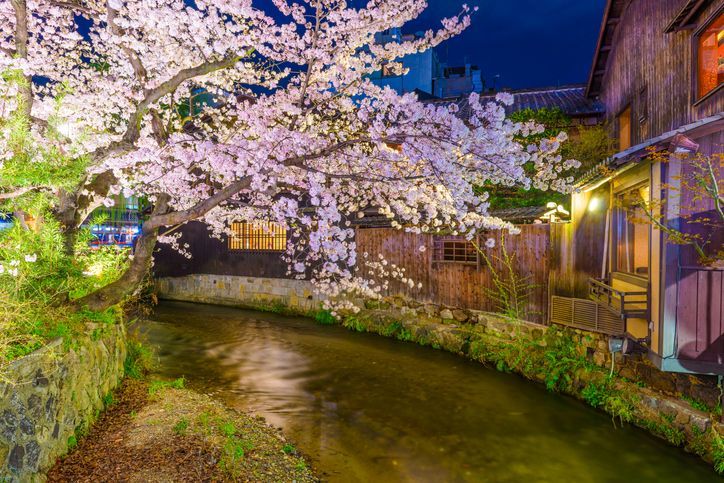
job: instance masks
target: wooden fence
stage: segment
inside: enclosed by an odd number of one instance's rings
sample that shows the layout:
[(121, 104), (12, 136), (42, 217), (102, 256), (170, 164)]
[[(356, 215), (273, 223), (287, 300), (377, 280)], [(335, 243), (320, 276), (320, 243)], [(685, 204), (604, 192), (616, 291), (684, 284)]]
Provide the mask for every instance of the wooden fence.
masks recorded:
[[(474, 263), (467, 258), (463, 261), (440, 261), (440, 241), (463, 241), (464, 237), (443, 237), (426, 234), (414, 234), (390, 228), (358, 228), (356, 236), (357, 250), (362, 271), (363, 253), (368, 253), (367, 260), (373, 260), (381, 253), (388, 262), (404, 268), (407, 276), (423, 284), (421, 289), (411, 288), (398, 282), (391, 282), (388, 294), (404, 294), (414, 299), (466, 308), (493, 311), (500, 309), (487, 291), (494, 290), (493, 273), (481, 256)], [(520, 277), (529, 277), (528, 282), (534, 286), (526, 308), (526, 318), (532, 322), (546, 323), (548, 306), (548, 277), (550, 261), (550, 233), (552, 225), (542, 224), (518, 225), (521, 233), (517, 235), (504, 234), (505, 244), (508, 254), (513, 257), (515, 269)], [(497, 231), (487, 236), (481, 236), (479, 245), (487, 254), (497, 272), (501, 273), (505, 269), (493, 259), (502, 253), (500, 243), (502, 233)], [(484, 248), (484, 242), (489, 237), (497, 240), (493, 249)]]

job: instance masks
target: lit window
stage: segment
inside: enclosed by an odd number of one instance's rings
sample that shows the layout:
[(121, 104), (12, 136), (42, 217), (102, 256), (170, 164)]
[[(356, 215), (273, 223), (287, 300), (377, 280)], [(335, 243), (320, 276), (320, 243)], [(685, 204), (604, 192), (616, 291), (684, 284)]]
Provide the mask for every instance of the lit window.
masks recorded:
[(700, 33), (697, 41), (698, 73), (698, 96), (702, 97), (715, 89), (724, 82), (724, 13), (722, 13)]
[(259, 222), (252, 223), (234, 222), (231, 227), (234, 234), (229, 237), (229, 250), (236, 250), (259, 251), (282, 251), (286, 249), (287, 229), (275, 223)]
[(616, 270), (648, 278), (649, 270), (649, 219), (645, 213), (649, 202), (650, 189), (648, 184), (642, 184), (617, 196), (618, 211), (616, 219)]
[(382, 70), (382, 77), (394, 77), (402, 75), (403, 69), (403, 64), (400, 62), (390, 62), (383, 65)]
[(473, 264), (477, 264), (478, 260), (478, 253), (474, 245), (469, 241), (462, 237), (435, 237), (434, 241), (433, 262), (451, 262)]
[(631, 107), (627, 106), (621, 113), (618, 117), (619, 139), (619, 150), (622, 151), (631, 147)]

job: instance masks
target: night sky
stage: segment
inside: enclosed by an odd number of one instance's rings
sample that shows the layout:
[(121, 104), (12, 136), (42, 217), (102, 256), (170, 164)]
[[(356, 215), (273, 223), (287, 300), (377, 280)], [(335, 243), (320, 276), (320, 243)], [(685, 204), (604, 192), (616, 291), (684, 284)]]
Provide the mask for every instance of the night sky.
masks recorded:
[(430, 5), (420, 18), (404, 27), (404, 32), (414, 32), (439, 25), (438, 19), (458, 13), (463, 3), (481, 8), (473, 15), (471, 27), (459, 36), (444, 43), (437, 50), (440, 60), (450, 65), (460, 65), (466, 62), (480, 66), (487, 87), (492, 87), (494, 80), (497, 87), (522, 88), (552, 86), (586, 82), (591, 64), (606, 1), (599, 0), (428, 0)]

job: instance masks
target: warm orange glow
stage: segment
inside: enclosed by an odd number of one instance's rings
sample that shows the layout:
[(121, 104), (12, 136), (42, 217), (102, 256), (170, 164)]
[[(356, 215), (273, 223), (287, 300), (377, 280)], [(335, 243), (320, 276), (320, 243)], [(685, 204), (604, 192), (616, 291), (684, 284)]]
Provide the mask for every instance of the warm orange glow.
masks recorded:
[(698, 41), (698, 94), (701, 98), (724, 82), (724, 14), (720, 14), (700, 35)]
[(285, 228), (275, 223), (256, 222), (252, 223), (234, 222), (232, 224), (233, 236), (229, 237), (229, 249), (234, 250), (265, 251), (282, 251), (286, 249), (286, 238), (287, 232)]
[(618, 116), (619, 128), (619, 150), (622, 151), (631, 147), (631, 130), (632, 126), (631, 121), (631, 107), (629, 106)]
[(629, 273), (644, 277), (649, 277), (649, 225), (644, 206), (648, 205), (650, 189), (649, 185), (645, 184), (619, 195), (617, 201), (619, 209), (617, 214), (616, 227), (617, 271)]

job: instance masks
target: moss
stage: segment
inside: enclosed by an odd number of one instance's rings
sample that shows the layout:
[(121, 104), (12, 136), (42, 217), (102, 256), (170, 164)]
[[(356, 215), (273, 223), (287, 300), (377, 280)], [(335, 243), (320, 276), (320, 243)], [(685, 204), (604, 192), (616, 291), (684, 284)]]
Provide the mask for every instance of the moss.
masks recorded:
[(685, 395), (682, 395), (681, 399), (687, 402), (691, 407), (695, 409), (709, 414), (716, 412), (716, 408), (713, 408), (707, 405), (706, 403)]
[(720, 474), (724, 474), (724, 439), (719, 434), (712, 430), (712, 446), (711, 450), (715, 471)]
[(673, 419), (666, 415), (662, 415), (662, 421), (642, 420), (638, 422), (641, 426), (653, 433), (662, 437), (672, 444), (672, 445), (679, 446), (683, 445), (686, 440), (686, 436), (684, 432), (674, 426)]

